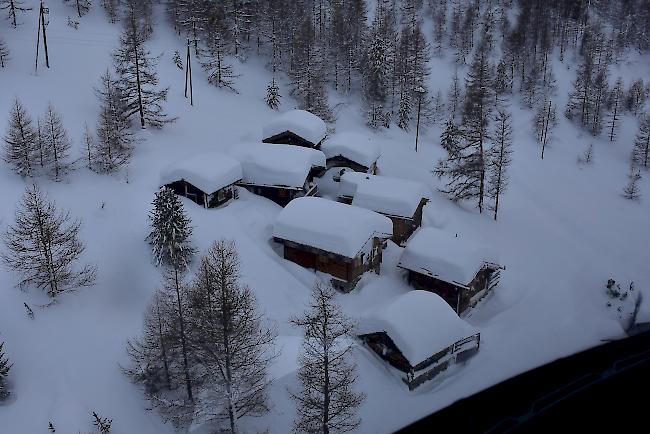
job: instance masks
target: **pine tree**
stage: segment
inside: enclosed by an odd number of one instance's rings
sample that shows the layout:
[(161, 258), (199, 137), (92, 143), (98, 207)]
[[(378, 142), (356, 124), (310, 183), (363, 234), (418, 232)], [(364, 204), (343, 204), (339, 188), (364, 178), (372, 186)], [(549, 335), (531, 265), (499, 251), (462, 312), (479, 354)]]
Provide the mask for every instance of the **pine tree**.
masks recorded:
[(332, 287), (316, 284), (307, 311), (303, 314), (292, 319), (293, 324), (304, 330), (303, 351), (299, 357), (299, 366), (297, 376), (302, 389), (289, 392), (297, 407), (298, 419), (294, 421), (295, 432), (347, 432), (355, 429), (362, 423), (356, 412), (366, 396), (354, 390), (357, 378), (356, 365), (351, 359), (353, 346), (349, 339), (355, 326), (351, 319), (346, 316), (334, 299), (336, 294)]
[(120, 87), (108, 70), (101, 78), (101, 86), (95, 89), (96, 95), (100, 101), (100, 114), (96, 134), (97, 138), (94, 142), (95, 146), (92, 150), (93, 170), (100, 172), (114, 172), (130, 160), (134, 139), (130, 129), (131, 123), (127, 113), (126, 99)]
[(16, 211), (14, 225), (9, 227), (3, 238), (7, 251), (0, 255), (6, 266), (20, 275), (19, 287), (24, 288), (33, 286), (45, 291), (54, 300), (59, 294), (73, 291), (79, 288), (93, 285), (96, 273), (96, 267), (88, 265), (75, 267), (84, 250), (84, 246), (79, 239), (80, 221), (72, 221), (68, 212), (59, 210), (35, 184), (27, 187), (21, 203)]
[(12, 366), (4, 352), (4, 342), (0, 342), (0, 402), (5, 399), (9, 396), (9, 392), (7, 384), (7, 380), (10, 370)]
[(274, 110), (277, 110), (280, 104), (280, 100), (281, 96), (279, 92), (279, 88), (276, 83), (274, 76), (271, 83), (267, 87), (266, 102), (269, 107)]
[(149, 216), (152, 229), (147, 239), (152, 247), (153, 254), (157, 265), (163, 265), (182, 269), (186, 268), (190, 259), (195, 252), (190, 243), (190, 238), (192, 233), (191, 220), (187, 217), (181, 202), (171, 188), (162, 187), (156, 194), (153, 203), (153, 209)]
[(459, 143), (462, 138), (462, 134), (457, 125), (454, 122), (452, 117), (446, 122), (445, 128), (441, 134), (441, 146), (451, 155), (455, 154), (459, 149)]
[(533, 125), (537, 141), (541, 144), (541, 159), (544, 159), (546, 146), (550, 143), (554, 130), (558, 123), (556, 109), (551, 100), (548, 100), (538, 107), (534, 120)]
[(7, 18), (15, 29), (20, 24), (17, 18), (19, 13), (24, 13), (33, 9), (24, 5), (26, 3), (22, 0), (0, 0), (0, 10), (4, 10), (7, 14)]
[(591, 121), (589, 125), (591, 133), (595, 136), (597, 136), (601, 133), (603, 126), (603, 119), (605, 111), (607, 95), (609, 91), (608, 88), (608, 77), (607, 66), (602, 67), (596, 72), (593, 83), (593, 91), (591, 97), (592, 114)]
[(84, 131), (82, 137), (82, 141), (86, 153), (87, 163), (87, 167), (91, 170), (93, 170), (93, 160), (92, 153), (96, 148), (96, 139), (94, 135), (91, 131), (86, 122), (84, 125)]
[(506, 62), (504, 58), (502, 58), (497, 66), (493, 84), (493, 89), (495, 97), (495, 102), (497, 107), (502, 106), (503, 100), (510, 91), (511, 87), (511, 79), (508, 74), (508, 68)]
[(116, 23), (119, 17), (120, 7), (121, 0), (102, 0), (101, 4), (107, 14), (108, 18), (111, 23)]
[(43, 144), (47, 153), (51, 158), (52, 170), (52, 174), (55, 180), (60, 180), (62, 176), (66, 174), (72, 167), (69, 160), (70, 154), (71, 141), (63, 125), (62, 119), (60, 115), (56, 113), (50, 102), (47, 109), (44, 120), (43, 129)]
[(34, 128), (30, 117), (23, 106), (18, 99), (15, 99), (10, 115), (8, 130), (4, 139), (5, 144), (4, 149), (4, 159), (12, 168), (16, 173), (22, 176), (32, 176), (33, 174), (36, 155), (38, 147), (38, 133)]
[(204, 416), (228, 421), (231, 433), (238, 433), (238, 420), (245, 416), (258, 416), (268, 412), (267, 396), (270, 383), (267, 372), (275, 354), (273, 349), (276, 333), (267, 326), (257, 307), (252, 289), (240, 283), (239, 259), (234, 242), (221, 240), (212, 244), (200, 265), (191, 293), (192, 345), (207, 374), (204, 386), (206, 390), (202, 395), (197, 411)]
[(635, 138), (632, 159), (638, 165), (642, 166), (646, 169), (650, 168), (650, 114), (643, 114), (640, 119), (639, 130)]
[(10, 58), (9, 56), (10, 52), (8, 47), (4, 40), (3, 40), (1, 36), (0, 37), (0, 67), (4, 68)]
[(504, 110), (500, 110), (494, 119), (495, 123), (494, 131), (491, 137), (492, 145), (487, 153), (487, 169), (489, 176), (489, 183), (487, 195), (495, 200), (492, 207), (494, 214), (494, 220), (497, 220), (500, 198), (505, 191), (508, 183), (507, 169), (511, 162), (512, 146), (512, 136), (511, 115)]
[(77, 13), (79, 18), (88, 13), (92, 5), (92, 4), (91, 0), (65, 0), (66, 3), (71, 4), (75, 7)]
[(226, 58), (228, 46), (222, 34), (217, 30), (210, 32), (204, 59), (201, 64), (208, 74), (208, 81), (212, 84), (220, 88), (226, 88), (236, 93), (234, 86), (234, 79), (238, 76), (234, 73), (232, 64)]
[(630, 168), (630, 172), (628, 175), (628, 183), (625, 187), (623, 191), (623, 195), (626, 199), (631, 200), (637, 201), (640, 199), (641, 195), (638, 184), (642, 177), (641, 176), (640, 170), (636, 169), (632, 164)]
[(581, 125), (588, 126), (592, 108), (591, 104), (592, 98), (592, 73), (593, 67), (590, 62), (586, 61), (576, 69), (576, 78), (573, 83), (573, 89), (569, 94), (565, 111), (565, 117), (570, 120), (578, 119)]
[(449, 114), (452, 119), (456, 119), (461, 107), (461, 102), (463, 98), (462, 91), (457, 69), (456, 69), (452, 78), (452, 82), (449, 89), (448, 94), (448, 100), (447, 107)]
[(638, 79), (631, 84), (626, 96), (626, 108), (631, 111), (632, 111), (635, 116), (639, 114), (643, 109), (643, 107), (648, 97), (648, 92), (646, 88), (642, 79)]
[(145, 46), (147, 32), (143, 25), (136, 17), (135, 10), (131, 8), (124, 22), (124, 29), (120, 39), (120, 46), (113, 54), (115, 68), (118, 78), (117, 82), (124, 97), (126, 106), (125, 116), (129, 118), (137, 115), (142, 129), (147, 125), (158, 128), (175, 120), (164, 113), (162, 103), (166, 100), (168, 88), (158, 90), (158, 77), (155, 67), (157, 63)]
[(172, 60), (175, 65), (180, 69), (183, 70), (184, 68), (182, 59), (179, 51), (177, 50), (175, 50)]
[(367, 109), (368, 119), (368, 124), (374, 128), (376, 128), (381, 125), (384, 114), (384, 106), (387, 102), (389, 87), (389, 74), (391, 59), (393, 55), (390, 42), (387, 38), (391, 36), (385, 34), (387, 26), (386, 19), (386, 12), (382, 6), (376, 16), (367, 39), (368, 46), (364, 54), (363, 65), (363, 83), (364, 103)]
[(578, 156), (577, 160), (579, 164), (581, 164), (588, 165), (592, 163), (593, 159), (593, 143), (591, 143), (584, 149), (583, 154)]
[(620, 125), (620, 111), (622, 110), (624, 94), (623, 83), (620, 77), (611, 92), (609, 97), (608, 106), (610, 110), (608, 117), (607, 130), (610, 142), (616, 138)]

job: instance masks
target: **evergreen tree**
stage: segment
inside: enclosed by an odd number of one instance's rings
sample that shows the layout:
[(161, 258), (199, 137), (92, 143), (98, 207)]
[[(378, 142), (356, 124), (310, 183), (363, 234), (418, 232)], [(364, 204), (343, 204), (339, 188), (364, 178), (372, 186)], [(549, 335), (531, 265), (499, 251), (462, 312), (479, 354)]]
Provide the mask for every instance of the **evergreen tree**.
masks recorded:
[(391, 36), (385, 34), (388, 25), (386, 22), (386, 12), (382, 5), (376, 16), (368, 37), (368, 46), (364, 55), (363, 68), (363, 81), (364, 103), (367, 108), (368, 122), (371, 127), (376, 128), (382, 124), (384, 113), (384, 106), (387, 101), (389, 89), (389, 73), (392, 54), (391, 43), (387, 38)]
[(47, 109), (44, 120), (43, 129), (43, 144), (48, 156), (50, 157), (52, 168), (52, 175), (57, 181), (70, 170), (72, 166), (69, 160), (70, 154), (71, 141), (63, 125), (62, 119), (60, 115), (56, 113), (50, 102)]
[(100, 113), (96, 132), (97, 140), (93, 142), (95, 146), (92, 150), (93, 170), (100, 172), (114, 172), (130, 160), (134, 139), (130, 130), (131, 123), (128, 116), (126, 99), (120, 87), (108, 70), (101, 78), (101, 86), (95, 89), (96, 95), (100, 101)]
[(650, 114), (643, 114), (640, 119), (639, 130), (635, 138), (632, 158), (634, 163), (637, 165), (642, 166), (646, 169), (650, 168)]
[(620, 77), (612, 90), (610, 96), (609, 95), (608, 107), (610, 111), (608, 117), (607, 130), (610, 142), (616, 138), (620, 125), (620, 111), (622, 110), (624, 95), (623, 83)]
[(534, 120), (534, 124), (533, 125), (536, 139), (541, 145), (541, 159), (543, 159), (545, 154), (545, 150), (551, 139), (554, 130), (557, 125), (557, 115), (555, 106), (551, 100), (548, 100), (538, 107)]
[(92, 153), (96, 148), (96, 139), (94, 135), (89, 128), (87, 124), (84, 124), (84, 131), (82, 137), (82, 142), (84, 146), (86, 154), (87, 162), (87, 167), (91, 170), (93, 170), (93, 162)]
[(19, 100), (15, 99), (10, 115), (8, 130), (4, 139), (5, 144), (4, 149), (4, 159), (12, 168), (16, 173), (22, 176), (32, 176), (34, 171), (34, 165), (38, 148), (38, 132), (34, 129), (31, 118)]
[(172, 60), (173, 62), (178, 68), (182, 70), (184, 69), (183, 62), (181, 58), (180, 52), (177, 50), (175, 50)]
[(33, 9), (24, 5), (26, 3), (22, 0), (0, 0), (0, 10), (4, 10), (7, 14), (7, 18), (15, 29), (20, 24), (17, 17), (19, 13), (24, 13)]
[(157, 90), (158, 79), (155, 67), (155, 60), (145, 46), (147, 32), (143, 25), (136, 17), (135, 10), (131, 7), (124, 22), (124, 29), (120, 39), (120, 46), (113, 54), (115, 68), (118, 78), (118, 84), (125, 101), (125, 117), (138, 116), (141, 127), (148, 125), (159, 129), (165, 124), (175, 120), (163, 112), (162, 102), (166, 101), (168, 89)]
[(65, 0), (66, 3), (71, 4), (75, 7), (77, 13), (80, 18), (84, 15), (88, 13), (92, 5), (92, 4), (91, 0)]
[(447, 122), (443, 131), (440, 138), (441, 140), (441, 146), (451, 155), (455, 154), (459, 149), (460, 140), (462, 139), (462, 134), (457, 125), (454, 122), (452, 117)]
[(623, 195), (626, 199), (631, 200), (637, 201), (640, 199), (641, 195), (638, 184), (642, 177), (641, 176), (640, 170), (636, 169), (632, 164), (630, 168), (630, 172), (628, 175), (628, 183), (625, 187), (623, 191)]
[(509, 77), (507, 64), (504, 58), (502, 58), (497, 66), (493, 84), (493, 90), (495, 97), (495, 102), (497, 107), (502, 106), (503, 100), (510, 91), (511, 87), (511, 78)]
[(578, 119), (582, 126), (588, 126), (591, 113), (592, 75), (592, 66), (590, 62), (586, 61), (576, 69), (576, 78), (573, 83), (573, 89), (569, 94), (565, 114), (566, 118), (570, 120)]
[(265, 321), (259, 312), (253, 291), (240, 283), (239, 259), (234, 242), (221, 240), (213, 244), (201, 262), (191, 293), (192, 345), (206, 373), (203, 393), (197, 405), (197, 412), (206, 418), (227, 420), (230, 433), (238, 433), (238, 420), (245, 416), (258, 416), (268, 412), (267, 398), (269, 385), (268, 370), (275, 355), (273, 349), (276, 333), (265, 325)]
[(120, 7), (121, 0), (102, 0), (101, 4), (105, 11), (110, 22), (112, 23), (116, 23), (119, 17)]
[(15, 213), (15, 222), (2, 237), (8, 250), (0, 255), (6, 266), (20, 275), (19, 287), (24, 288), (33, 286), (43, 290), (54, 299), (61, 293), (73, 291), (80, 287), (91, 286), (95, 281), (96, 270), (94, 266), (86, 265), (79, 268), (75, 266), (84, 250), (84, 246), (79, 239), (80, 221), (72, 221), (68, 212), (58, 210), (54, 202), (50, 201), (41, 191), (36, 184), (27, 187), (21, 203)]
[(208, 74), (208, 81), (215, 86), (222, 88), (226, 88), (232, 91), (236, 92), (234, 85), (234, 79), (238, 76), (234, 73), (232, 64), (226, 58), (228, 45), (220, 31), (216, 30), (210, 33), (204, 60), (202, 61), (202, 65)]
[(149, 216), (152, 229), (147, 239), (152, 247), (153, 254), (157, 265), (163, 265), (182, 269), (186, 268), (190, 259), (195, 252), (190, 243), (190, 238), (192, 233), (191, 220), (187, 217), (181, 202), (171, 188), (162, 187), (156, 194), (153, 203), (153, 209)]
[(505, 191), (508, 183), (507, 169), (511, 162), (512, 146), (512, 136), (511, 115), (504, 110), (500, 110), (494, 119), (495, 123), (495, 127), (492, 136), (492, 145), (488, 151), (487, 166), (487, 170), (489, 174), (489, 185), (487, 193), (494, 201), (492, 208), (494, 212), (494, 220), (497, 220), (500, 198)]
[(356, 412), (366, 396), (354, 390), (357, 378), (356, 365), (351, 358), (353, 346), (349, 339), (354, 329), (354, 323), (343, 312), (338, 304), (334, 300), (336, 293), (331, 287), (317, 284), (314, 289), (306, 313), (292, 319), (292, 323), (304, 331), (303, 350), (299, 357), (299, 366), (297, 374), (301, 389), (289, 392), (297, 407), (298, 419), (294, 421), (295, 432), (347, 432), (355, 429), (362, 423)]
[(646, 88), (642, 79), (638, 79), (631, 84), (626, 96), (626, 108), (631, 111), (632, 111), (635, 116), (642, 111), (644, 105), (646, 101), (648, 96), (648, 92)]
[(452, 78), (452, 81), (448, 93), (448, 99), (447, 108), (451, 119), (456, 119), (457, 115), (459, 114), (463, 97), (463, 93), (459, 78), (457, 69), (456, 69)]
[(281, 96), (279, 92), (279, 88), (276, 83), (274, 76), (271, 83), (267, 87), (267, 92), (265, 101), (270, 108), (274, 110), (277, 110), (280, 104), (280, 100)]
[(608, 80), (607, 67), (605, 66), (599, 69), (595, 75), (593, 85), (593, 91), (591, 97), (592, 115), (589, 127), (591, 132), (594, 136), (598, 136), (602, 130), (603, 126), (603, 121), (606, 105), (607, 94), (609, 93), (608, 86)]
[(0, 402), (5, 399), (9, 396), (9, 392), (7, 384), (7, 380), (10, 370), (12, 366), (4, 352), (4, 342), (0, 342)]
[(4, 68), (10, 58), (9, 57), (10, 52), (8, 47), (4, 40), (3, 40), (1, 36), (0, 37), (0, 68)]

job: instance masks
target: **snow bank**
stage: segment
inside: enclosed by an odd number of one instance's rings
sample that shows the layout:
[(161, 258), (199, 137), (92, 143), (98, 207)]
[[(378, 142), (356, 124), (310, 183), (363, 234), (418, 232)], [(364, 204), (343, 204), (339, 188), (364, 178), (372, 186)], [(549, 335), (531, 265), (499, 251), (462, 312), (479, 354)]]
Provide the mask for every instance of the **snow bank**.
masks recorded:
[(379, 146), (369, 140), (371, 139), (361, 134), (352, 132), (342, 132), (330, 137), (321, 145), (321, 149), (328, 159), (340, 156), (360, 164), (364, 166), (369, 167), (378, 160), (380, 153)]
[(242, 166), (238, 161), (227, 155), (217, 152), (209, 152), (199, 154), (172, 164), (161, 171), (160, 184), (164, 185), (183, 180), (193, 185), (208, 194), (215, 192), (242, 179)]
[(374, 212), (321, 198), (313, 197), (304, 197), (292, 200), (278, 216), (273, 229), (273, 236), (282, 239), (313, 247), (349, 258), (354, 258), (364, 246), (368, 240), (377, 235), (388, 237), (392, 236), (392, 223), (390, 219)]
[(645, 291), (641, 290), (640, 297), (641, 295), (641, 302), (636, 318), (636, 323), (640, 324), (641, 323), (650, 323), (650, 291)]
[(358, 330), (360, 334), (364, 334), (383, 331), (390, 337), (411, 365), (415, 366), (460, 340), (476, 334), (476, 330), (459, 317), (447, 303), (438, 295), (427, 291), (413, 290), (396, 298), (387, 305), (374, 311), (366, 318), (361, 321)]
[(347, 171), (341, 176), (339, 196), (353, 197), (353, 205), (389, 215), (409, 218), (413, 216), (422, 199), (427, 196), (426, 187), (420, 183), (404, 179), (365, 174), (351, 171)]
[(303, 187), (310, 171), (314, 167), (326, 167), (326, 160), (324, 154), (320, 151), (299, 146), (255, 143), (239, 145), (231, 150), (231, 154), (240, 161), (243, 169), (243, 183), (261, 186), (283, 186), (295, 188)]
[(290, 110), (278, 116), (263, 127), (263, 139), (269, 138), (287, 132), (291, 132), (316, 145), (326, 137), (327, 129), (325, 122), (317, 116), (309, 112), (302, 110)]
[(429, 275), (448, 282), (466, 285), (473, 279), (485, 262), (498, 263), (498, 258), (495, 253), (485, 246), (474, 244), (460, 237), (454, 236), (435, 228), (427, 227), (418, 230), (410, 239), (398, 263), (398, 267)]

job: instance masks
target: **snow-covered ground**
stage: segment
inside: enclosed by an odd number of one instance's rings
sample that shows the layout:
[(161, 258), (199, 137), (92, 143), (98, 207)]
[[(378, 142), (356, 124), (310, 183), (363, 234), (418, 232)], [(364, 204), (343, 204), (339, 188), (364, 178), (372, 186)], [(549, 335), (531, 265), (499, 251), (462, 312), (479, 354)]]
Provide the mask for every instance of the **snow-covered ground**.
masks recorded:
[[(359, 432), (388, 432), (492, 384), (553, 359), (622, 335), (622, 327), (606, 308), (602, 288), (609, 277), (644, 288), (650, 287), (650, 269), (648, 262), (650, 199), (650, 181), (647, 176), (640, 185), (646, 197), (639, 204), (621, 198), (637, 120), (626, 116), (617, 142), (592, 138), (562, 119), (543, 161), (530, 133), (531, 113), (513, 104), (514, 150), (509, 192), (503, 197), (498, 222), (468, 206), (455, 205), (436, 192), (439, 182), (430, 173), (443, 151), (438, 145), (439, 127), (427, 128), (420, 138), (420, 150), (414, 153), (414, 135), (394, 128), (376, 133), (366, 128), (354, 96), (338, 109), (335, 129), (368, 135), (380, 146), (379, 173), (425, 182), (431, 202), (425, 207), (423, 223), (493, 247), (506, 267), (497, 290), (465, 319), (481, 333), (481, 351), (460, 369), (411, 393), (375, 356), (361, 346), (355, 352), (359, 366), (360, 386), (366, 393)], [(229, 152), (238, 143), (260, 141), (262, 126), (277, 115), (263, 103), (269, 75), (261, 61), (253, 56), (246, 64), (237, 65), (239, 94), (211, 87), (197, 64), (194, 69), (194, 107), (183, 97), (184, 73), (171, 62), (174, 49), (183, 52), (184, 42), (162, 23), (147, 46), (161, 56), (158, 69), (162, 85), (170, 87), (167, 111), (180, 119), (161, 131), (144, 130), (129, 168), (113, 176), (98, 175), (82, 168), (60, 184), (39, 178), (39, 183), (58, 204), (83, 221), (82, 233), (87, 249), (83, 258), (99, 265), (97, 286), (65, 297), (60, 304), (46, 309), (35, 308), (36, 320), (27, 319), (22, 303), (37, 306), (47, 301), (38, 291), (22, 292), (14, 288), (15, 278), (5, 270), (0, 271), (0, 337), (14, 366), (11, 372), (13, 398), (0, 406), (0, 433), (44, 433), (49, 420), (63, 433), (89, 431), (92, 410), (114, 419), (112, 433), (172, 433), (172, 425), (164, 424), (119, 369), (126, 362), (125, 341), (141, 333), (142, 314), (160, 278), (144, 239), (148, 230), (147, 214), (163, 168), (180, 159), (205, 151)], [(294, 373), (301, 336), (287, 319), (302, 310), (317, 275), (281, 258), (278, 246), (271, 241), (272, 225), (280, 206), (242, 190), (239, 199), (220, 209), (206, 210), (187, 200), (183, 200), (194, 226), (194, 242), (201, 252), (219, 237), (233, 238), (240, 253), (244, 280), (253, 288), (263, 311), (278, 324), (281, 355), (274, 368), (270, 414), (243, 423), (251, 431), (289, 432), (295, 412), (285, 389), (296, 382)], [(44, 112), (49, 100), (64, 117), (65, 124), (75, 141), (75, 155), (83, 156), (80, 141), (84, 123), (94, 127), (99, 107), (92, 91), (102, 72), (111, 65), (110, 51), (116, 47), (120, 26), (109, 24), (98, 7), (82, 19), (79, 31), (65, 25), (73, 10), (59, 2), (52, 2), (48, 38), (51, 68), (34, 72), (35, 10), (28, 13), (17, 32), (1, 21), (0, 32), (13, 52), (9, 66), (0, 70), (0, 132), (4, 132), (12, 99), (18, 96), (34, 118)], [(394, 267), (402, 250), (389, 242), (380, 276), (366, 275), (354, 292), (338, 296), (348, 314), (359, 317), (409, 289), (401, 271)], [(27, 183), (4, 164), (0, 165), (0, 224), (3, 229), (13, 220), (13, 210)], [(454, 67), (449, 61), (433, 59), (430, 91), (446, 90)], [(627, 84), (650, 69), (649, 58), (635, 58), (617, 67), (611, 77), (622, 75)], [(574, 71), (556, 60), (555, 71), (558, 81), (557, 106), (562, 111)], [(575, 158), (593, 141), (595, 160), (592, 166), (578, 167)], [(281, 111), (295, 108), (283, 81)]]

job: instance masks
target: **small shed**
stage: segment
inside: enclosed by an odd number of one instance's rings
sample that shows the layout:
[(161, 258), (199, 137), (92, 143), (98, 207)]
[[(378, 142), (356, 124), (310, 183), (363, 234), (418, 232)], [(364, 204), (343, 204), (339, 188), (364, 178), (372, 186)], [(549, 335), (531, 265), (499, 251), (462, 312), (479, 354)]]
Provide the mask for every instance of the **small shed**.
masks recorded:
[(420, 183), (404, 179), (365, 174), (347, 171), (340, 177), (339, 201), (375, 211), (389, 217), (393, 222), (394, 227), (392, 240), (400, 245), (406, 241), (421, 224), (423, 207), (428, 203), (426, 187)]
[(457, 315), (441, 297), (430, 292), (415, 290), (399, 296), (387, 305), (378, 309), (360, 322), (358, 329), (359, 336), (367, 346), (381, 358), (399, 371), (402, 379), (411, 390), (432, 379), (453, 364), (465, 361), (480, 349), (480, 334)]
[(321, 143), (327, 134), (327, 128), (325, 122), (317, 116), (307, 111), (298, 109), (288, 111), (277, 116), (263, 127), (263, 143), (287, 144), (316, 149), (319, 149)]
[(434, 292), (444, 299), (459, 315), (474, 305), (498, 284), (502, 267), (498, 264), (496, 254), (485, 246), (475, 244), (461, 237), (451, 235), (436, 228), (428, 227), (419, 229), (407, 243), (397, 265), (408, 272), (408, 281), (414, 288)]
[(282, 206), (284, 206), (296, 197), (317, 195), (317, 186), (314, 182), (314, 177), (319, 176), (325, 171), (326, 162), (324, 154), (320, 151), (297, 146), (280, 144), (264, 144), (256, 143), (236, 146), (231, 152), (234, 157), (240, 161), (243, 169), (243, 178), (238, 184), (252, 192), (270, 199)]
[(237, 192), (235, 184), (242, 180), (242, 167), (238, 161), (227, 155), (215, 151), (199, 154), (172, 164), (162, 170), (160, 184), (171, 189), (178, 195), (186, 197), (207, 208), (218, 207), (233, 198), (237, 198)]
[(350, 132), (338, 133), (324, 141), (321, 148), (327, 159), (327, 168), (338, 167), (346, 167), (358, 172), (368, 173), (373, 174), (377, 174), (377, 162), (380, 156), (380, 150), (378, 146), (370, 140), (370, 138), (361, 134)]
[(284, 245), (283, 257), (304, 267), (332, 275), (333, 286), (347, 292), (353, 289), (360, 278), (367, 271), (372, 270), (378, 273), (382, 259), (383, 242), (392, 235), (392, 223), (388, 218), (371, 211), (317, 197), (303, 197), (295, 200), (288, 204), (278, 216), (273, 229), (274, 240)]

